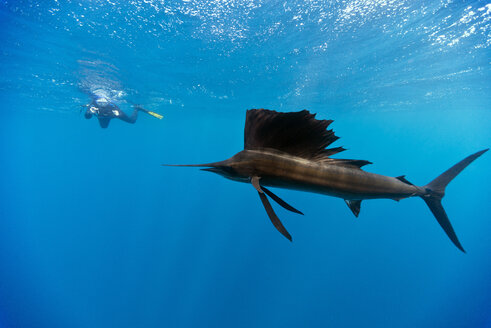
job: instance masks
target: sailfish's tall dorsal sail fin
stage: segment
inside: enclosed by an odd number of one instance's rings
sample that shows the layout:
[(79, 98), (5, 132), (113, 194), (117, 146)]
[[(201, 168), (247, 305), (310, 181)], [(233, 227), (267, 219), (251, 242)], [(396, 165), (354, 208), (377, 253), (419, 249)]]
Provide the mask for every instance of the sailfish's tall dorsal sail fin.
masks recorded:
[(285, 113), (264, 109), (251, 109), (247, 111), (244, 135), (244, 149), (249, 150), (272, 149), (303, 158), (319, 161), (326, 161), (326, 164), (360, 167), (371, 162), (361, 160), (333, 159), (328, 157), (334, 154), (344, 151), (344, 147), (325, 148), (340, 138), (334, 134), (333, 130), (327, 130), (327, 127), (334, 121), (330, 120), (319, 120), (315, 118), (315, 115), (306, 110), (295, 112)]
[(338, 139), (332, 130), (325, 130), (333, 120), (319, 120), (315, 119), (315, 115), (306, 110), (298, 112), (283, 113), (265, 109), (252, 109), (247, 111), (246, 115), (244, 149), (275, 149), (293, 155), (306, 158), (313, 158), (320, 155), (333, 154), (345, 150), (340, 147), (332, 149), (324, 149), (329, 145)]

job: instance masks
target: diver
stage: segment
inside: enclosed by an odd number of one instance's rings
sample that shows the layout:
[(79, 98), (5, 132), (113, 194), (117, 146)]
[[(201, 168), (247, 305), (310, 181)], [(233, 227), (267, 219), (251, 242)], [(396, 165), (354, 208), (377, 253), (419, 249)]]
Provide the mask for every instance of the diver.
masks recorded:
[(161, 120), (163, 116), (159, 114), (145, 109), (139, 105), (133, 104), (133, 112), (130, 117), (116, 105), (104, 97), (95, 96), (90, 104), (82, 106), (87, 108), (84, 115), (86, 119), (90, 119), (94, 115), (98, 118), (101, 128), (107, 128), (111, 119), (118, 118), (128, 123), (132, 124), (136, 122), (139, 110), (140, 111), (144, 112)]

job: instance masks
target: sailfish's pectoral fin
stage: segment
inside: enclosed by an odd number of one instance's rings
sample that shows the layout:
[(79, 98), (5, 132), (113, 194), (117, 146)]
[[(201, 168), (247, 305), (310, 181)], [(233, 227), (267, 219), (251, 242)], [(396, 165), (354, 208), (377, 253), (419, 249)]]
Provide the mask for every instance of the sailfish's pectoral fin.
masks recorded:
[[(259, 177), (252, 177), (251, 180), (252, 185), (254, 186), (258, 193), (264, 207), (271, 221), (277, 230), (284, 236), (289, 240), (292, 241), (292, 237), (291, 236), (281, 222), (279, 218), (278, 218), (265, 194), (266, 190), (264, 187), (262, 189), (259, 183)], [(270, 193), (268, 189), (267, 193), (268, 192)]]
[(263, 186), (261, 187), (264, 192), (265, 193), (281, 206), (286, 209), (292, 212), (303, 215), (303, 213), (287, 203), (283, 200), (268, 189), (265, 187)]
[(361, 200), (345, 200), (346, 203), (355, 216), (355, 217), (359, 217), (358, 216), (360, 212)]
[(251, 182), (255, 189), (261, 194), (263, 193), (263, 191), (259, 183), (260, 177), (255, 176), (251, 178)]

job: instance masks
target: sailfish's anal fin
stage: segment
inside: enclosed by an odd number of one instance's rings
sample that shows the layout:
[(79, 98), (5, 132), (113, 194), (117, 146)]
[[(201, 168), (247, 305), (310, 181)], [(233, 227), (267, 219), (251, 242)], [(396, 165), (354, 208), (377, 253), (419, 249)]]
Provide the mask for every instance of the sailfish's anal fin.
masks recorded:
[(346, 203), (352, 212), (355, 216), (355, 217), (359, 217), (358, 216), (360, 212), (361, 200), (345, 200)]

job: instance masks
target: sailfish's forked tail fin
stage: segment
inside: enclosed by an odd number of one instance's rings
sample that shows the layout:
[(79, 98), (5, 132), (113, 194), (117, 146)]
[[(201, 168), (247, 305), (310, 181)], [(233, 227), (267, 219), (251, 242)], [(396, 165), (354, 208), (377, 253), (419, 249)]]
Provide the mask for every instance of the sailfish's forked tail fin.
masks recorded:
[(465, 168), (476, 159), (490, 149), (485, 149), (467, 157), (440, 175), (428, 184), (423, 187), (426, 193), (420, 197), (426, 202), (426, 203), (442, 228), (455, 246), (465, 253), (465, 251), (457, 237), (455, 232), (441, 203), (441, 201), (444, 196), (446, 186)]

